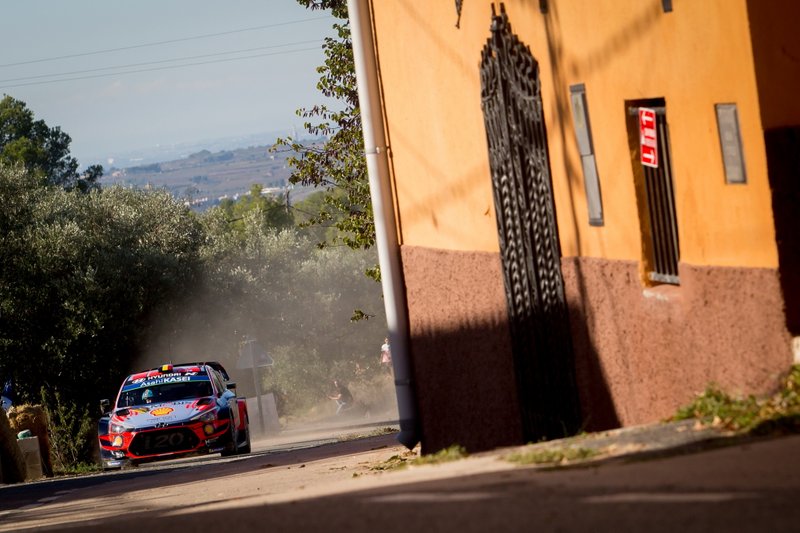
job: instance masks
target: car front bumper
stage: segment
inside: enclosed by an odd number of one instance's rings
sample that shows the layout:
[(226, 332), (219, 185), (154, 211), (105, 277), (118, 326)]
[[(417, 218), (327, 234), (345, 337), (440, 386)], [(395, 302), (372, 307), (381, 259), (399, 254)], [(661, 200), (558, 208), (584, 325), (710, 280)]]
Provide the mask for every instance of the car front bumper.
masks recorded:
[(209, 422), (193, 422), (174, 424), (168, 426), (143, 428), (119, 433), (110, 433), (99, 437), (101, 459), (105, 468), (120, 468), (129, 464), (174, 458), (191, 454), (212, 453), (224, 450), (230, 437), (229, 420), (217, 420)]

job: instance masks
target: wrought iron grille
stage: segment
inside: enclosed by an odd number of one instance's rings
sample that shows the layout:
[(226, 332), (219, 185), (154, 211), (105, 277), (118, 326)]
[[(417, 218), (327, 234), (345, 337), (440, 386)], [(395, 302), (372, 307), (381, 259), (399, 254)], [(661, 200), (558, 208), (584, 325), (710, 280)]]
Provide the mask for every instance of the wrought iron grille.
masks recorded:
[(490, 159), (494, 199), (506, 295), (525, 437), (529, 440), (561, 436), (578, 428), (578, 405), (574, 379), (574, 365), (567, 309), (560, 266), (560, 250), (553, 200), (546, 135), (537, 62), (528, 48), (513, 34), (503, 4), (497, 16), (493, 5), (492, 33), (483, 50), (481, 64), (482, 102)]
[(679, 245), (675, 207), (674, 189), (671, 174), (671, 161), (665, 107), (654, 107), (656, 118), (658, 154), (659, 163), (657, 168), (643, 165), (653, 251), (653, 269), (647, 274), (651, 281), (673, 284), (679, 284), (678, 268), (679, 256)]

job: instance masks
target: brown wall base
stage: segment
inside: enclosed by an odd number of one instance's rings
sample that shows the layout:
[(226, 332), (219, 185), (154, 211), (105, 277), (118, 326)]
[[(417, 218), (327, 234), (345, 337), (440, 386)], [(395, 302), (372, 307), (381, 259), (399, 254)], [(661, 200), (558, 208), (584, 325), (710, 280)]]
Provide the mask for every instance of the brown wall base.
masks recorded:
[(452, 252), (415, 247), (402, 246), (402, 256), (409, 312), (411, 340), (410, 347), (420, 419), (423, 453), (431, 453), (455, 444), (463, 446), (471, 452), (507, 445), (519, 444), (522, 438), (508, 327), (499, 256), (491, 253)]
[[(786, 328), (778, 272), (767, 269), (680, 266), (681, 286), (641, 287), (637, 262), (581, 258), (563, 258), (562, 265), (574, 343), (576, 371), (584, 424), (588, 431), (657, 421), (670, 415), (713, 382), (733, 393), (767, 393), (791, 363), (790, 336)], [(403, 246), (402, 251), (411, 333), (410, 347), (420, 418), (424, 454), (458, 443), (473, 452), (522, 442), (521, 424), (499, 256), (493, 253), (449, 251)]]
[(587, 258), (563, 258), (562, 265), (575, 345), (577, 377), (586, 428), (592, 430), (652, 422), (669, 416), (713, 382), (732, 394), (766, 393), (778, 383), (778, 378), (791, 364), (790, 336), (785, 326), (782, 297), (777, 272), (769, 269), (702, 267), (681, 264), (679, 268), (680, 286), (664, 285), (645, 289), (640, 284), (637, 263)]

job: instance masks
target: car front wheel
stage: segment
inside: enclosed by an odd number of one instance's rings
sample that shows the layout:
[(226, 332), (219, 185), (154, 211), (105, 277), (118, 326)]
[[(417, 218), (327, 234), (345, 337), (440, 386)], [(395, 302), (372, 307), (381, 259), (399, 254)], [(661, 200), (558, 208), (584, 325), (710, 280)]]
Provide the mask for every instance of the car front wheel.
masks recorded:
[(250, 437), (249, 426), (245, 426), (245, 439), (241, 446), (240, 445), (236, 453), (243, 454), (247, 454), (251, 453), (251, 444)]
[(229, 421), (229, 427), (228, 434), (226, 440), (225, 449), (221, 451), (221, 457), (227, 457), (233, 455), (237, 453), (237, 440), (235, 424), (232, 418)]

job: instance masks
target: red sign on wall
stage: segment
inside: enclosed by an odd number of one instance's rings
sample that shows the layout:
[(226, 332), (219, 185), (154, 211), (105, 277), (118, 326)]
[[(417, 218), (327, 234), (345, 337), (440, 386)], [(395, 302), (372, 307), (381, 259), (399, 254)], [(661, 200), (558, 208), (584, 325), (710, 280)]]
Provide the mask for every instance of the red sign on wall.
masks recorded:
[(654, 109), (646, 108), (639, 108), (639, 119), (641, 164), (649, 167), (658, 168), (658, 153), (657, 142), (656, 113)]

